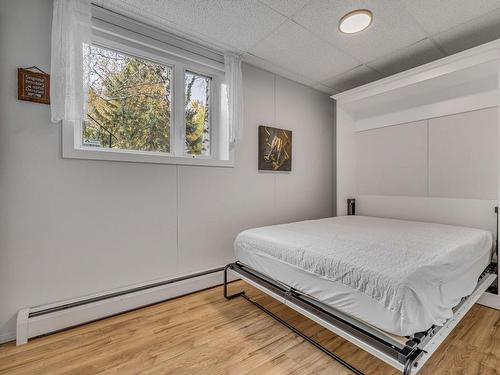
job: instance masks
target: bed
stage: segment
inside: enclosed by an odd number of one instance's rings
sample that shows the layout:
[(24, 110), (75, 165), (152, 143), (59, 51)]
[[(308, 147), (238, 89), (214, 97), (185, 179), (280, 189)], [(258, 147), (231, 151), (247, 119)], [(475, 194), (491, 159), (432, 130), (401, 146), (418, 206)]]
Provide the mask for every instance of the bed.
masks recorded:
[[(365, 349), (408, 374), (419, 369), (424, 362), (420, 358), (439, 345), (433, 338), (440, 329), (442, 334), (446, 334), (445, 325), (450, 331), (458, 315), (464, 315), (471, 305), (471, 298), (464, 297), (482, 294), (496, 276), (484, 271), (490, 267), (494, 239), (490, 232), (478, 229), (438, 224), (351, 215), (250, 229), (239, 234), (233, 244), (237, 262), (227, 267), (250, 283), (286, 304)], [(354, 373), (362, 373), (344, 362)], [(310, 342), (325, 351), (323, 347), (308, 338)], [(333, 353), (327, 353), (340, 361)]]

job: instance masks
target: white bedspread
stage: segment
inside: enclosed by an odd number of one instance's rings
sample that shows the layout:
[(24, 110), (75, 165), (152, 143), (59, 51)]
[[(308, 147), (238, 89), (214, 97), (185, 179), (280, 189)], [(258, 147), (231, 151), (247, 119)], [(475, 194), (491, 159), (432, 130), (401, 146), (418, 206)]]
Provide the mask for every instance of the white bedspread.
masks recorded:
[[(393, 327), (378, 327), (395, 334), (406, 335), (427, 329), (433, 324), (440, 325), (453, 315), (451, 309), (462, 297), (471, 293), (481, 272), (488, 263), (492, 247), (492, 234), (486, 231), (456, 226), (358, 216), (338, 217), (271, 226), (247, 230), (239, 234), (235, 241), (235, 258), (244, 261), (252, 253), (275, 259), (325, 279), (339, 283), (375, 300), (385, 308), (395, 313), (399, 321)], [(449, 287), (456, 278), (461, 280), (459, 290)], [(366, 319), (364, 315), (356, 317), (373, 323), (377, 319)]]

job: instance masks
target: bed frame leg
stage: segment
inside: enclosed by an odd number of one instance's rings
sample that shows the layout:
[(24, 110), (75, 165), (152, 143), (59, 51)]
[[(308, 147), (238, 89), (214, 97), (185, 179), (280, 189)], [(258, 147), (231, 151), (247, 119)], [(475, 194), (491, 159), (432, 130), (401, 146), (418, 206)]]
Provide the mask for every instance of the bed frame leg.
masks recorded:
[(420, 350), (416, 350), (409, 356), (405, 364), (403, 372), (403, 375), (411, 375), (411, 373), (414, 367), (416, 367), (418, 363), (416, 362), (415, 362), (419, 356), (420, 356), (421, 352)]
[(231, 268), (232, 264), (229, 264), (225, 266), (224, 271), (224, 278), (223, 287), (224, 295), (225, 299), (231, 300), (232, 299), (241, 296), (242, 296), (246, 293), (244, 291), (240, 292), (230, 295), (228, 295), (228, 282), (227, 273), (229, 268)]

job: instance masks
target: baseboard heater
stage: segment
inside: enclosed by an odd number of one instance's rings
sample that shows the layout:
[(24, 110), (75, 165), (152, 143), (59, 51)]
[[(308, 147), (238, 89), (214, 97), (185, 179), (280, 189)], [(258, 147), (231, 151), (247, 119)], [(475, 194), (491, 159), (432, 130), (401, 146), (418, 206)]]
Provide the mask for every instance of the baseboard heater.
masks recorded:
[(16, 345), (21, 345), (27, 343), (28, 339), (100, 319), (184, 295), (218, 285), (223, 284), (223, 267), (220, 267), (169, 279), (160, 280), (153, 282), (134, 285), (129, 287), (60, 302), (48, 305), (26, 308), (19, 311), (17, 316)]

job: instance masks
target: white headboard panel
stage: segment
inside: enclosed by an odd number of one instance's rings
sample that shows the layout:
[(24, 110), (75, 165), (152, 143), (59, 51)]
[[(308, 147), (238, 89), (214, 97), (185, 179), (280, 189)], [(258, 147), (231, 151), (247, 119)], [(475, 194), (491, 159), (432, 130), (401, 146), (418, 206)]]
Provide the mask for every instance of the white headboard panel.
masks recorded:
[(498, 119), (497, 108), (487, 108), (479, 110), (451, 115), (432, 119), (373, 129), (356, 133), (356, 190), (357, 194), (372, 195), (414, 196), (492, 200), (497, 199), (498, 185), (497, 180), (498, 168)]
[(419, 197), (385, 196), (358, 195), (356, 198), (356, 214), (359, 215), (394, 218), (408, 220), (431, 222), (462, 226), (486, 230), (490, 231), (494, 235), (496, 235), (496, 215), (493, 208), (497, 205), (497, 200), (452, 199)]

